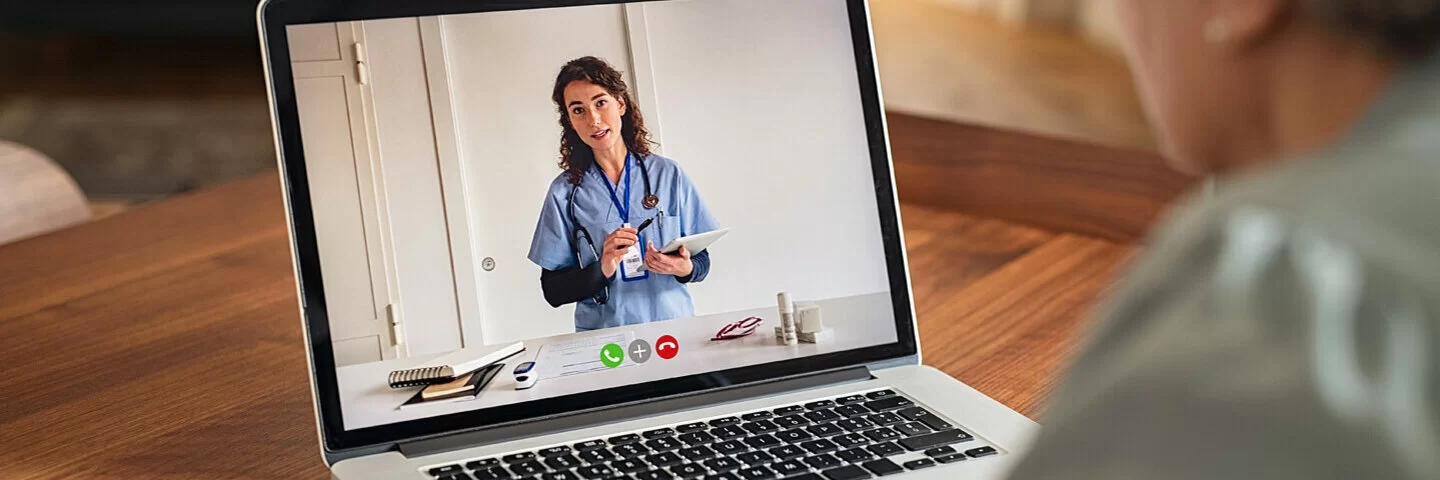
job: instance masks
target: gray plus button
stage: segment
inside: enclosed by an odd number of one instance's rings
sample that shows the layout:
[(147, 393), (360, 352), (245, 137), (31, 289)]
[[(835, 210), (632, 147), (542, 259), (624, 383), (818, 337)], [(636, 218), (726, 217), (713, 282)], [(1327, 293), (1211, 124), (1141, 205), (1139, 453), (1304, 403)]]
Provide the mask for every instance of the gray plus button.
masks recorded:
[(630, 343), (627, 351), (631, 360), (636, 363), (643, 363), (647, 361), (653, 353), (648, 342), (642, 339), (637, 339)]

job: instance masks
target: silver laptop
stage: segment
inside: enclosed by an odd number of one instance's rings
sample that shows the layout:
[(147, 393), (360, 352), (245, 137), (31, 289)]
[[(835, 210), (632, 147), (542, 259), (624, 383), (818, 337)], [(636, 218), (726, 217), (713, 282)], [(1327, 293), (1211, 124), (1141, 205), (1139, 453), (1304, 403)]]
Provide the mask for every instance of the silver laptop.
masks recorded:
[[(859, 0), (679, 0), (636, 2), (596, 0), (266, 0), (258, 11), (323, 459), (337, 478), (491, 479), (710, 478), (721, 479), (1000, 478), (1038, 429), (1035, 423), (922, 362), (866, 2)], [(698, 251), (659, 252), (669, 242), (723, 230)]]

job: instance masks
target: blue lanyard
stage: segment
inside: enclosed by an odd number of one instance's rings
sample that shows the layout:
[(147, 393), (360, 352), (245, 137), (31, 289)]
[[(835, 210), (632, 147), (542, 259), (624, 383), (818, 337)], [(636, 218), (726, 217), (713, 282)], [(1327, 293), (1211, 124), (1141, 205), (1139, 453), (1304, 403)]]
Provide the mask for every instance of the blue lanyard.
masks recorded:
[(628, 153), (627, 155), (623, 170), (623, 180), (625, 184), (625, 199), (623, 204), (617, 195), (617, 191), (605, 175), (603, 169), (600, 169), (597, 161), (594, 165), (596, 169), (600, 172), (602, 178), (609, 191), (612, 201), (616, 207), (623, 221), (629, 223), (629, 214), (630, 176), (629, 166), (631, 157)]

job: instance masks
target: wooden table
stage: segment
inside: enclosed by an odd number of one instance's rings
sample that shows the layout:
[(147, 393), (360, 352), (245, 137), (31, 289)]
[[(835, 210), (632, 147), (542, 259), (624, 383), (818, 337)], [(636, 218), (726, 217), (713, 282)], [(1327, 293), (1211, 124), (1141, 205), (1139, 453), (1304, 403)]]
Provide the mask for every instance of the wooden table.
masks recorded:
[[(0, 390), (0, 478), (327, 478), (319, 453), (278, 180), (273, 173), (183, 196), (75, 228), (0, 247)], [(903, 210), (925, 361), (1033, 418), (1075, 345), (1076, 334), (1089, 307), (1133, 249), (1121, 242), (1024, 226), (908, 203)]]

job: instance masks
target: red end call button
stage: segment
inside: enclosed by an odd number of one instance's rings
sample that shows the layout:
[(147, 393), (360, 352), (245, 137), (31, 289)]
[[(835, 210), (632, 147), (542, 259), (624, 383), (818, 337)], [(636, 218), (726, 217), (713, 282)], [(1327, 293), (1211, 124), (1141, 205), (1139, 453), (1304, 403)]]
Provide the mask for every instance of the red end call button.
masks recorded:
[(654, 348), (655, 354), (666, 360), (674, 358), (678, 354), (679, 348), (678, 343), (674, 337), (669, 335), (663, 335), (657, 339)]

